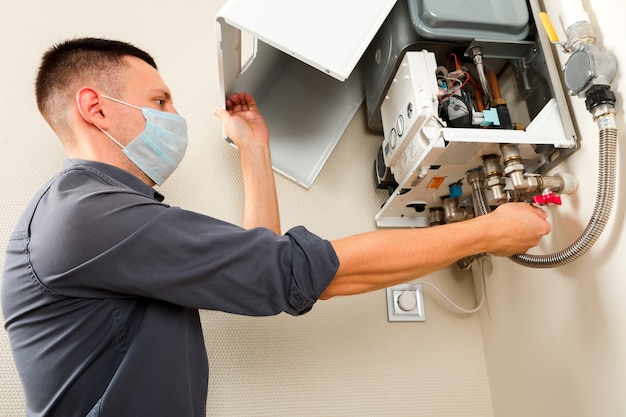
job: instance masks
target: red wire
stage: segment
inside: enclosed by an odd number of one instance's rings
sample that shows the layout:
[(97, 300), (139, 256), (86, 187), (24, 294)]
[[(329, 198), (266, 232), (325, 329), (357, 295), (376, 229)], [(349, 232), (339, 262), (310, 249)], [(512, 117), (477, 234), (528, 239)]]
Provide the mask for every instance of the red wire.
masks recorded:
[[(445, 66), (449, 69), (450, 59), (454, 57), (454, 77), (451, 83), (453, 87), (458, 79), (458, 78), (460, 68), (456, 54), (453, 53), (449, 55)], [(470, 78), (466, 77), (465, 76), (465, 80), (461, 84), (461, 85), (453, 90), (448, 92), (441, 97), (440, 101), (447, 99), (452, 96), (466, 85)], [(462, 73), (465, 74), (464, 70)]]

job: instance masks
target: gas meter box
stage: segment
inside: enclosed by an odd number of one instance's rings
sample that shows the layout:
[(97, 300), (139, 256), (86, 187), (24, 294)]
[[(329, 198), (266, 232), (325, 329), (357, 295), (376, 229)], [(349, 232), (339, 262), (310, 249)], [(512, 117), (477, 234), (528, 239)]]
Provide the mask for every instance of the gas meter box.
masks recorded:
[(310, 187), (364, 99), (364, 85), (358, 64), (364, 52), (394, 5), (396, 0), (318, 0), (314, 2), (302, 2), (290, 0), (229, 0), (216, 15), (219, 71), (222, 98), (234, 92), (246, 91), (254, 95), (270, 129), (272, 137), (270, 144), (274, 169), (305, 187)]

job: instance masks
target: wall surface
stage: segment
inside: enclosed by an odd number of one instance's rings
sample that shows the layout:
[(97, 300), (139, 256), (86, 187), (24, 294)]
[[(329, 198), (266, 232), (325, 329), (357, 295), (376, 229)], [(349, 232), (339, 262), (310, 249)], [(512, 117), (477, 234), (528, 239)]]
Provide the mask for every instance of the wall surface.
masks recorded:
[[(387, 323), (384, 291), (321, 302), (309, 314), (302, 317), (247, 318), (216, 312), (201, 313), (211, 365), (208, 414), (214, 416), (445, 416), (548, 417), (626, 416), (626, 354), (624, 282), (620, 254), (626, 253), (624, 236), (624, 182), (620, 180), (612, 217), (604, 234), (586, 256), (576, 262), (554, 270), (528, 270), (500, 258), (487, 264), (488, 304), (479, 317), (458, 315), (426, 288), (426, 323)], [(33, 94), (33, 80), (41, 54), (53, 43), (77, 36), (103, 36), (130, 41), (152, 53), (175, 96), (177, 108), (189, 121), (191, 142), (183, 165), (161, 189), (168, 202), (238, 223), (243, 205), (236, 151), (222, 142), (219, 123), (209, 113), (219, 102), (214, 16), (224, 0), (170, 2), (165, 0), (127, 2), (112, 0), (102, 7), (88, 2), (26, 0), (0, 3), (0, 121), (0, 213), (0, 264), (9, 234), (21, 210), (39, 186), (59, 169), (65, 156), (60, 145), (37, 111)], [(306, 190), (278, 175), (277, 180), (284, 229), (301, 224), (329, 239), (375, 229), (373, 217), (386, 196), (372, 188), (371, 165), (382, 137), (366, 129), (362, 110), (355, 118), (311, 189)], [(578, 193), (564, 198), (564, 206), (548, 208), (554, 232), (532, 253), (549, 253), (562, 249), (576, 239), (591, 216), (596, 189), (597, 165), (597, 131), (581, 100), (573, 97), (571, 107), (580, 140), (581, 149), (556, 170), (575, 174), (580, 183)], [(595, 27), (599, 45), (622, 61), (626, 53), (619, 37), (623, 5), (609, 7), (602, 1), (583, 2)], [(5, 332), (0, 330), (0, 416), (23, 416), (23, 398)], [(452, 267), (428, 278), (461, 304), (469, 307), (474, 301), (471, 278)], [(618, 100), (618, 127), (623, 133), (624, 66), (620, 64), (614, 85)], [(558, 27), (558, 2), (549, 0), (546, 7)], [(626, 153), (623, 147), (617, 150), (622, 161)]]
[[(596, 244), (585, 256), (571, 264), (555, 269), (541, 270), (525, 269), (507, 260), (498, 259), (488, 277), (488, 308), (480, 313), (495, 417), (553, 417), (626, 416), (626, 314), (624, 268), (626, 241), (624, 233), (625, 186), (622, 166), (626, 152), (622, 142), (618, 147), (618, 188), (613, 213), (605, 231)], [(549, 208), (553, 231), (533, 253), (546, 254), (561, 250), (577, 239), (591, 217), (595, 199), (598, 165), (598, 140), (597, 127), (586, 110), (582, 99), (572, 97), (571, 106), (580, 139), (580, 150), (554, 171), (574, 173), (579, 181), (579, 189), (574, 195), (563, 197), (563, 206)], [(626, 49), (622, 35), (625, 5), (591, 0), (583, 3), (596, 32), (597, 43), (602, 50), (613, 53), (618, 58), (618, 72), (612, 87), (617, 96), (618, 127), (622, 137), (625, 130), (623, 101), (626, 93)], [(559, 1), (546, 0), (545, 5), (555, 26), (560, 31)], [(561, 64), (566, 63), (567, 55), (561, 55)]]
[[(302, 317), (247, 318), (216, 312), (201, 313), (211, 365), (208, 414), (214, 416), (465, 416), (488, 417), (493, 414), (478, 316), (457, 315), (438, 297), (426, 289), (426, 323), (387, 323), (384, 291), (321, 302), (309, 314)], [(183, 1), (149, 0), (95, 2), (22, 0), (0, 2), (0, 161), (0, 264), (14, 222), (34, 192), (59, 169), (65, 156), (59, 142), (37, 112), (33, 92), (34, 76), (42, 53), (54, 43), (76, 36), (110, 37), (131, 42), (153, 54), (175, 97), (176, 108), (188, 119), (190, 138), (188, 153), (179, 170), (160, 188), (171, 205), (178, 205), (236, 223), (240, 221), (242, 201), (237, 153), (221, 139), (221, 127), (209, 112), (220, 103), (216, 58), (214, 16), (225, 0)], [(386, 196), (373, 188), (372, 163), (382, 137), (366, 129), (364, 110), (359, 112), (310, 191), (280, 176), (277, 180), (284, 229), (301, 224), (329, 239), (375, 229), (373, 218)], [(24, 402), (5, 332), (0, 330), (0, 417), (23, 415)], [(428, 277), (462, 306), (474, 305), (472, 278), (453, 268)], [(599, 297), (600, 284), (597, 278), (584, 281), (596, 289), (592, 295)], [(566, 276), (564, 286), (580, 281)], [(491, 333), (500, 331), (494, 324), (488, 327)], [(532, 285), (520, 278), (518, 286)], [(495, 294), (491, 309), (496, 311)]]

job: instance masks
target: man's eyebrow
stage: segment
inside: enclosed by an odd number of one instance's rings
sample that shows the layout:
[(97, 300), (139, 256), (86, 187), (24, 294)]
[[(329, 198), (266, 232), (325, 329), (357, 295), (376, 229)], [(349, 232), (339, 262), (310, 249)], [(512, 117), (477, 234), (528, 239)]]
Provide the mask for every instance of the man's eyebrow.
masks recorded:
[(154, 95), (161, 96), (163, 96), (166, 100), (171, 101), (172, 98), (171, 93), (166, 90), (162, 89), (158, 88), (160, 89), (155, 89), (150, 92)]

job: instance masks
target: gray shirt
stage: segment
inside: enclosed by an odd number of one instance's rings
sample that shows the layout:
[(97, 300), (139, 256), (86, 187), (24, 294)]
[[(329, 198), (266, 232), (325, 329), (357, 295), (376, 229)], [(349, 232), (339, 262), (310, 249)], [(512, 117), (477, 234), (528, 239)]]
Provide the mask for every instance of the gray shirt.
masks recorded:
[(248, 230), (204, 215), (164, 204), (160, 194), (127, 172), (108, 165), (91, 161), (68, 160), (61, 172), (46, 184), (31, 202), (19, 220), (8, 244), (2, 282), (2, 305), (5, 322), (18, 371), (24, 388), (29, 416), (205, 416), (208, 376), (208, 365), (198, 309), (210, 309), (245, 315), (273, 315), (283, 312), (298, 315), (309, 311), (338, 269), (338, 259), (329, 242), (312, 234), (302, 227), (297, 227), (280, 236), (265, 228)]

